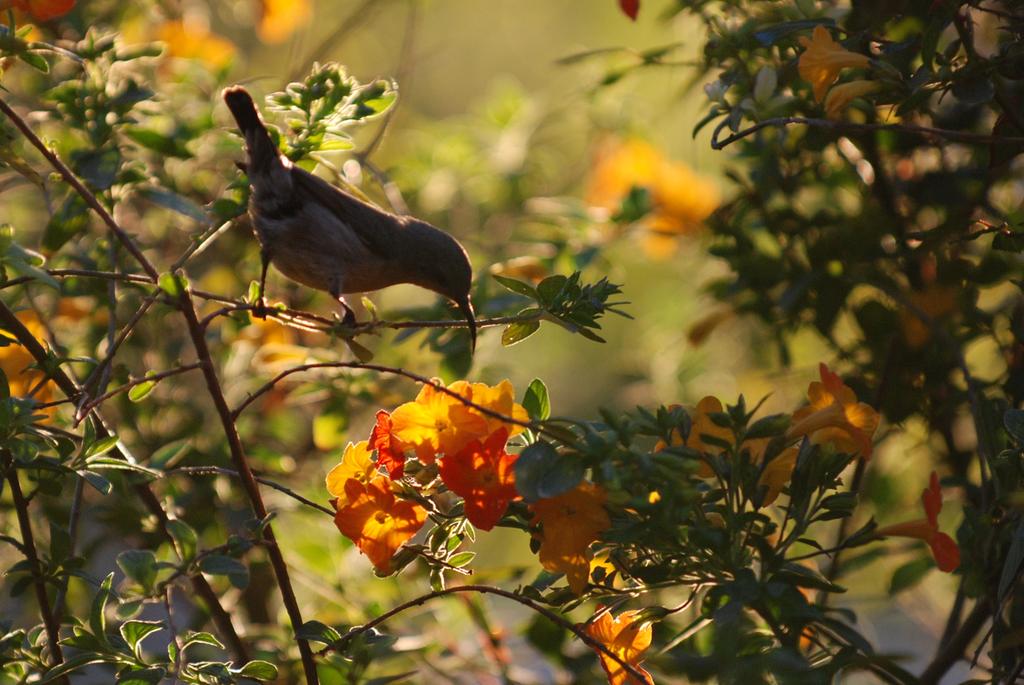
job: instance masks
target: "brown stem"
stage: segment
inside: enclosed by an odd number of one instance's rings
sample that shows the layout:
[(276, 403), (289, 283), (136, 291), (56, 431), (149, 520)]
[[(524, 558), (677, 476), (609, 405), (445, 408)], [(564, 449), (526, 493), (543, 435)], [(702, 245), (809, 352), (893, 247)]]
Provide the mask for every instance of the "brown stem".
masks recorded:
[(21, 132), (32, 145), (38, 149), (51, 165), (97, 214), (140, 265), (153, 283), (157, 282), (159, 275), (156, 269), (135, 244), (131, 237), (121, 228), (92, 192), (88, 190), (75, 175), (53, 151), (49, 149), (31, 129), (21, 116), (16, 113), (4, 100), (0, 98), (0, 110)]
[[(255, 480), (259, 483), (265, 485), (281, 492), (301, 503), (333, 517), (336, 513), (331, 509), (315, 502), (274, 481), (255, 475)], [(185, 467), (179, 467), (166, 472), (168, 475), (174, 473), (185, 473), (191, 475), (223, 475), (238, 478), (239, 474), (236, 470), (213, 466), (189, 466)]]
[(199, 363), (192, 363), (140, 378), (113, 389), (83, 405), (79, 412), (86, 414), (97, 408), (106, 401), (117, 395), (127, 391), (136, 386), (149, 382), (156, 382), (168, 377), (188, 372), (200, 368)]
[(981, 598), (964, 620), (959, 629), (936, 655), (922, 673), (919, 681), (921, 685), (937, 685), (942, 678), (955, 663), (963, 658), (968, 646), (990, 617), (991, 610), (989, 602)]
[[(21, 489), (17, 471), (9, 451), (5, 449), (3, 453), (3, 460), (15, 507), (22, 540), (22, 550), (29, 564), (40, 612), (46, 631), (52, 662), (55, 666), (63, 663), (64, 659), (60, 645), (59, 624), (52, 610), (34, 541), (28, 510), (28, 504)], [(67, 685), (68, 681), (66, 676), (60, 680)]]
[(905, 124), (862, 124), (824, 119), (797, 117), (779, 117), (764, 120), (733, 134), (722, 140), (717, 139), (722, 127), (715, 130), (710, 143), (713, 149), (720, 150), (737, 141), (768, 127), (785, 127), (791, 125), (801, 125), (834, 130), (841, 133), (862, 133), (880, 131), (889, 131), (925, 137), (934, 137), (956, 142), (975, 144), (1024, 144), (1024, 137), (1012, 137), (996, 136)]
[[(209, 394), (215, 406), (228, 442), (231, 457), (256, 517), (264, 522), (268, 515), (257, 482), (249, 466), (240, 437), (225, 398), (188, 289), (182, 286), (180, 298), (181, 309), (187, 322), (189, 333), (196, 351)], [(268, 555), (274, 570), (280, 592), (293, 629), (296, 635), (304, 624), (294, 591), (289, 580), (289, 572), (271, 526), (267, 523), (262, 530)], [(308, 685), (319, 685), (314, 657), (307, 640), (296, 637), (306, 679)]]
[[(230, 616), (220, 603), (218, 596), (203, 576), (197, 574), (189, 578), (194, 592), (203, 600), (220, 634), (238, 660), (249, 661), (249, 652), (235, 629)], [(0, 325), (15, 336), (19, 342), (44, 369), (48, 366), (50, 359), (48, 353), (8, 307), (0, 300)], [(161, 531), (168, 541), (173, 541), (168, 531), (168, 517), (160, 501), (148, 486), (140, 483), (133, 486), (135, 492), (151, 515), (157, 519)], [(77, 402), (82, 394), (76, 382), (60, 367), (55, 367), (51, 373), (53, 380), (67, 397)], [(93, 410), (98, 438), (107, 438), (110, 434), (97, 411)], [(119, 445), (115, 445), (111, 453), (123, 460), (131, 461)]]
[(496, 595), (519, 603), (542, 615), (550, 621), (571, 632), (588, 646), (615, 661), (638, 683), (647, 683), (648, 679), (638, 668), (625, 660), (602, 643), (589, 635), (582, 629), (555, 612), (524, 596), (492, 586), (482, 585), (463, 585), (432, 592), (413, 599), (395, 607), (367, 623), (351, 628), (336, 644), (326, 647), (321, 653), (336, 649), (343, 649), (346, 644), (359, 635), (375, 628), (396, 615), (414, 607), (420, 606), (436, 598), (461, 593), (475, 593)]

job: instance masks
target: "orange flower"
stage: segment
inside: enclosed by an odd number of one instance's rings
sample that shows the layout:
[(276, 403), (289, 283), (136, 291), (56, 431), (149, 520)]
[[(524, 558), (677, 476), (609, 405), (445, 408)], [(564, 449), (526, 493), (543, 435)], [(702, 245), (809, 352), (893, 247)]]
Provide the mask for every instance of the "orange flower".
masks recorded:
[(876, 91), (881, 87), (877, 82), (862, 80), (856, 80), (835, 86), (829, 90), (824, 103), (827, 118), (836, 120), (841, 119), (842, 115), (854, 99)]
[(0, 0), (0, 11), (13, 7), (29, 14), (38, 21), (48, 21), (62, 16), (70, 12), (77, 0)]
[(589, 549), (590, 544), (596, 540), (599, 534), (611, 526), (610, 518), (604, 507), (607, 495), (602, 487), (585, 481), (571, 491), (557, 497), (540, 500), (530, 506), (534, 513), (531, 524), (544, 526), (538, 535), (540, 541), (539, 560), (545, 569), (565, 574), (572, 592), (579, 594), (585, 589), (589, 577), (590, 561), (593, 556)]
[(223, 69), (231, 62), (235, 53), (235, 46), (228, 40), (209, 31), (204, 25), (195, 22), (169, 21), (162, 24), (157, 30), (157, 39), (167, 44), (167, 55), (173, 58), (198, 60), (215, 69)]
[(349, 442), (343, 453), (342, 461), (327, 474), (326, 485), (328, 492), (336, 498), (340, 504), (336, 503), (336, 508), (346, 501), (345, 487), (348, 480), (353, 479), (364, 484), (370, 481), (377, 473), (377, 465), (372, 458), (372, 453), (367, 440), (354, 444)]
[(380, 573), (388, 573), (391, 559), (396, 551), (419, 531), (426, 519), (426, 509), (412, 502), (397, 499), (391, 488), (391, 484), (387, 477), (379, 476), (364, 483), (353, 477), (344, 483), (344, 503), (340, 497), (336, 505), (335, 524), (341, 533), (353, 541)]
[(798, 69), (800, 76), (812, 84), (815, 100), (822, 102), (829, 88), (837, 79), (841, 70), (848, 67), (866, 68), (870, 62), (867, 56), (847, 50), (837, 43), (825, 27), (819, 25), (815, 27), (811, 38), (801, 37), (800, 42), (806, 49), (799, 58)]
[(402, 478), (404, 474), (405, 455), (392, 434), (392, 425), (391, 418), (388, 412), (380, 409), (376, 414), (376, 421), (369, 440), (370, 445), (377, 453), (377, 464), (384, 467), (393, 481)]
[(289, 37), (296, 29), (305, 24), (310, 20), (312, 13), (310, 0), (262, 0), (262, 15), (257, 31), (261, 40), (266, 43), (280, 43)]
[(949, 286), (932, 284), (921, 290), (914, 290), (907, 295), (907, 301), (917, 309), (904, 308), (901, 312), (901, 322), (903, 335), (909, 347), (913, 349), (918, 349), (922, 347), (931, 339), (932, 333), (930, 326), (923, 321), (915, 312), (917, 310), (935, 320), (945, 318), (958, 310), (958, 289)]
[(639, 665), (652, 640), (652, 625), (637, 620), (639, 611), (633, 610), (623, 612), (613, 618), (610, 612), (606, 612), (586, 627), (586, 634), (602, 644), (623, 661), (645, 675), (645, 680), (641, 681), (627, 671), (622, 664), (603, 652), (596, 650), (611, 685), (639, 685), (643, 683), (654, 685), (653, 677)]
[(929, 486), (922, 492), (922, 503), (926, 514), (926, 518), (895, 524), (878, 529), (875, 534), (880, 537), (906, 537), (923, 540), (928, 544), (939, 569), (945, 572), (952, 572), (960, 566), (960, 552), (956, 542), (948, 535), (939, 531), (938, 516), (942, 508), (942, 494), (937, 473), (933, 471), (930, 477)]
[[(30, 367), (36, 364), (35, 358), (8, 333), (4, 333), (5, 337), (9, 338), (6, 346), (0, 348), (0, 367), (7, 379), (11, 397), (28, 397), (30, 392), (35, 391), (33, 397), (37, 402), (44, 403), (53, 399), (53, 382), (48, 381), (39, 386), (47, 376), (42, 370)], [(40, 341), (45, 347), (45, 330), (37, 315), (31, 309), (17, 313), (18, 320), (26, 327), (33, 337)], [(52, 409), (47, 413), (52, 413)]]
[[(425, 384), (415, 400), (401, 405), (391, 415), (391, 432), (401, 450), (412, 449), (423, 463), (432, 465), (439, 453), (454, 455), (474, 439), (483, 439), (502, 426), (507, 427), (511, 436), (521, 432), (522, 428), (482, 414), (451, 395)], [(466, 399), (496, 412), (521, 420), (529, 418), (524, 408), (514, 402), (512, 384), (506, 380), (492, 387), (482, 383), (469, 384), (465, 381), (457, 381), (448, 386), (449, 390)]]
[(585, 199), (589, 204), (614, 212), (620, 208), (624, 200), (635, 187), (648, 190), (652, 209), (645, 222), (649, 232), (645, 245), (651, 257), (665, 257), (675, 246), (674, 237), (699, 231), (705, 219), (718, 207), (719, 196), (716, 185), (697, 174), (683, 163), (668, 160), (652, 144), (636, 139), (624, 141), (612, 138), (603, 142), (596, 151)]
[(762, 506), (768, 506), (776, 500), (784, 487), (791, 479), (798, 455), (798, 450), (794, 448), (788, 448), (778, 455), (767, 464), (759, 479), (758, 486), (768, 488), (761, 503)]
[[(693, 413), (691, 429), (688, 437), (684, 442), (677, 429), (673, 431), (671, 445), (675, 446), (682, 445), (704, 453), (716, 455), (722, 452), (723, 447), (705, 441), (706, 437), (716, 438), (732, 444), (735, 440), (732, 430), (726, 427), (720, 426), (710, 419), (710, 414), (725, 412), (722, 403), (716, 398), (712, 396), (706, 396), (699, 401)], [(702, 460), (697, 471), (698, 477), (709, 478), (715, 474), (708, 463)], [(655, 447), (655, 452), (660, 451), (670, 446), (663, 441), (659, 441)]]
[(869, 405), (859, 402), (853, 391), (823, 363), (819, 367), (821, 382), (812, 382), (808, 389), (809, 406), (794, 412), (793, 423), (786, 434), (789, 439), (808, 435), (816, 443), (831, 443), (839, 450), (859, 455), (867, 461), (873, 452), (871, 438), (878, 426), (880, 416)]
[(482, 443), (478, 440), (473, 440), (458, 453), (446, 456), (441, 460), (439, 469), (442, 480), (451, 491), (463, 498), (466, 516), (473, 525), (485, 531), (491, 530), (504, 514), (510, 502), (519, 496), (515, 488), (513, 465), (519, 456), (506, 453), (505, 448), (509, 432), (502, 426)]

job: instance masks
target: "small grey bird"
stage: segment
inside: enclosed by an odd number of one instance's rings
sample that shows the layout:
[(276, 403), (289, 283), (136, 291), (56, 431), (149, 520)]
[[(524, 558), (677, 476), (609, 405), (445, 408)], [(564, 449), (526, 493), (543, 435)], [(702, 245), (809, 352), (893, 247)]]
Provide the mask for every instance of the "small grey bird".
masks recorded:
[(359, 199), (291, 163), (274, 144), (249, 93), (241, 85), (224, 89), (223, 97), (245, 139), (249, 162), (242, 167), (247, 173), (252, 190), (249, 211), (261, 249), (260, 304), (263, 300), (267, 270), (270, 262), (287, 277), (302, 284), (329, 293), (343, 306), (345, 322), (354, 324), (355, 316), (342, 295), (376, 290), (399, 283), (410, 283), (438, 293), (454, 301), (467, 320), (473, 348), (476, 342), (476, 325), (470, 295), (472, 269), (465, 249), (452, 236), (423, 221), (411, 217), (392, 214)]

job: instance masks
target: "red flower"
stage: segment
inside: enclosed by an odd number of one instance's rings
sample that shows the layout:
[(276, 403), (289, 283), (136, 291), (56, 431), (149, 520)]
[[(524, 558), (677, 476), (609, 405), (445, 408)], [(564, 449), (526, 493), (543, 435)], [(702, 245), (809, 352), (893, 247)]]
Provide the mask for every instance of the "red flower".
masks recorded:
[(908, 537), (923, 540), (928, 544), (939, 569), (944, 572), (952, 572), (960, 566), (960, 552), (956, 542), (948, 535), (938, 530), (938, 515), (942, 508), (942, 495), (937, 473), (932, 472), (928, 488), (923, 491), (922, 500), (926, 515), (926, 519), (918, 519), (883, 527), (877, 530), (876, 534), (881, 537), (890, 536)]
[(635, 21), (637, 17), (639, 9), (639, 0), (619, 0), (619, 4), (620, 8), (631, 20)]
[(46, 21), (57, 18), (66, 14), (74, 7), (76, 0), (12, 0), (6, 1), (0, 0), (0, 10), (12, 6), (29, 14), (38, 21)]
[(377, 464), (384, 467), (393, 481), (402, 478), (404, 473), (405, 454), (393, 436), (390, 414), (386, 410), (381, 410), (376, 413), (376, 422), (371, 434), (369, 441), (371, 448), (377, 451)]
[(441, 458), (439, 470), (442, 479), (449, 489), (463, 498), (466, 516), (473, 525), (485, 531), (491, 530), (505, 513), (510, 502), (518, 497), (514, 484), (513, 466), (519, 455), (508, 454), (504, 449), (508, 438), (508, 430), (500, 427), (482, 443), (475, 439), (458, 452)]

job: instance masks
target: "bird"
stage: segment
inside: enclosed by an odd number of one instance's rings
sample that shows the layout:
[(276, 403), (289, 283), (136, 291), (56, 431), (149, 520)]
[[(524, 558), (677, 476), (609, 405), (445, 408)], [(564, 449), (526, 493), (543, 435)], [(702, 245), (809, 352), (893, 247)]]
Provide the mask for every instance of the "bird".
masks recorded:
[(476, 350), (477, 328), (471, 297), (472, 269), (466, 250), (454, 237), (430, 224), (410, 216), (393, 214), (366, 202), (293, 164), (275, 145), (249, 92), (238, 84), (224, 89), (222, 96), (244, 138), (248, 161), (237, 165), (246, 172), (251, 189), (248, 211), (260, 246), (261, 266), (258, 307), (263, 308), (267, 272), (270, 264), (288, 278), (306, 286), (329, 293), (342, 306), (346, 325), (356, 325), (354, 314), (343, 295), (377, 290), (400, 283), (408, 283), (436, 292), (452, 301), (466, 319), (472, 348)]

